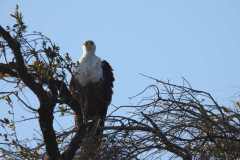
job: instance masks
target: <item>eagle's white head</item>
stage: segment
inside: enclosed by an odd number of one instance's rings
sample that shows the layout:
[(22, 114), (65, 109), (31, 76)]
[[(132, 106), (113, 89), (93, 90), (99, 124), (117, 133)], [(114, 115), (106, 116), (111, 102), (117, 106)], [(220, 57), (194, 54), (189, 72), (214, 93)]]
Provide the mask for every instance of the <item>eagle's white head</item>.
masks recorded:
[(82, 46), (83, 54), (83, 56), (88, 56), (95, 55), (96, 47), (95, 43), (91, 40), (88, 40), (84, 42)]

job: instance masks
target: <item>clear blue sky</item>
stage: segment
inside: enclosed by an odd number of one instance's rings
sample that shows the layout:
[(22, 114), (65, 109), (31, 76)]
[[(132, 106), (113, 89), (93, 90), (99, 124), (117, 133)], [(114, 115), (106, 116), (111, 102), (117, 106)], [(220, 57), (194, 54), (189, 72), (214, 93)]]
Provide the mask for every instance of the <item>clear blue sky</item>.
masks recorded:
[(69, 52), (74, 59), (78, 59), (80, 55), (82, 42), (87, 39), (91, 39), (95, 41), (97, 46), (97, 54), (111, 63), (115, 70), (116, 81), (115, 86), (114, 104), (123, 104), (128, 102), (128, 97), (133, 95), (145, 86), (152, 82), (138, 75), (138, 73), (145, 73), (160, 79), (176, 82), (180, 81), (181, 77), (185, 77), (196, 88), (209, 90), (220, 99), (227, 100), (240, 91), (240, 77), (238, 72), (240, 57), (240, 1), (234, 0), (203, 0), (199, 1), (185, 0), (173, 0), (169, 1), (157, 0), (128, 0), (114, 1), (110, 0), (92, 1), (75, 0), (63, 1), (53, 0), (49, 1), (45, 0), (38, 1), (10, 0), (1, 0), (0, 5), (0, 20), (2, 26), (13, 23), (8, 15), (15, 7), (18, 3), (24, 14), (24, 18), (30, 30), (35, 30), (40, 31), (47, 35), (60, 45), (62, 51)]
[(228, 103), (238, 98), (240, 91), (240, 77), (239, 73), (240, 59), (240, 1), (236, 0), (203, 0), (199, 1), (187, 0), (123, 0), (119, 1), (107, 0), (90, 0), (86, 1), (80, 0), (70, 0), (66, 1), (52, 0), (31, 1), (23, 0), (0, 0), (0, 24), (4, 26), (12, 23), (9, 14), (14, 9), (16, 4), (19, 4), (24, 16), (25, 21), (30, 30), (40, 31), (47, 35), (59, 45), (63, 52), (69, 52), (72, 57), (77, 60), (81, 52), (81, 45), (84, 40), (91, 39), (95, 41), (97, 46), (97, 55), (104, 59), (108, 60), (113, 66), (116, 79), (113, 100), (113, 104), (118, 105), (130, 104), (128, 97), (133, 96), (147, 85), (153, 82), (137, 74), (144, 73), (163, 80), (171, 80), (171, 82), (181, 82), (181, 77), (185, 77), (192, 85), (195, 88), (209, 91), (221, 102)]

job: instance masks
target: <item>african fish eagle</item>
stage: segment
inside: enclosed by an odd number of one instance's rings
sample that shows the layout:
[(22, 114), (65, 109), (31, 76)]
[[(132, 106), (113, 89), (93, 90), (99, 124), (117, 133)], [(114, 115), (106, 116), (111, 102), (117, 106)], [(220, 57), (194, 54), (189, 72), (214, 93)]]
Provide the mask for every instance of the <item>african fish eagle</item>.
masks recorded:
[[(108, 107), (111, 101), (113, 92), (113, 82), (114, 80), (113, 71), (110, 65), (107, 61), (101, 59), (97, 56), (95, 54), (96, 47), (93, 41), (89, 40), (82, 45), (83, 52), (79, 60), (73, 68), (73, 72), (72, 77), (70, 84), (70, 89), (74, 97), (79, 101), (82, 108), (85, 114), (86, 121), (92, 120), (96, 120), (96, 118), (101, 120), (101, 127), (103, 127), (105, 117), (106, 117)], [(76, 120), (78, 120), (78, 116)]]

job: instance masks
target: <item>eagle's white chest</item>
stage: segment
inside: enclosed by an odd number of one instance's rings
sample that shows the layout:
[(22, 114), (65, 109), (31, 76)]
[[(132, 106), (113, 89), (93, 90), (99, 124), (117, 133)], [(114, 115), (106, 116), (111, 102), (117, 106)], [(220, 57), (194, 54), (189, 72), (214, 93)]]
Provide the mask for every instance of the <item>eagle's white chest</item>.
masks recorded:
[(73, 71), (73, 73), (75, 77), (82, 86), (84, 86), (89, 83), (92, 82), (92, 83), (97, 82), (103, 78), (102, 62), (100, 58), (94, 55), (90, 56), (81, 58), (74, 68)]

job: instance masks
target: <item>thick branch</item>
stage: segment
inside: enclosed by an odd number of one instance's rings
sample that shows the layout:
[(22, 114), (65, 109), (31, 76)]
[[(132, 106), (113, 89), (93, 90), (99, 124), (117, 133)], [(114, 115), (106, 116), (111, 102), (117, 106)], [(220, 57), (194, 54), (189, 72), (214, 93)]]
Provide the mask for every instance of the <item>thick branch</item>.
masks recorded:
[(58, 88), (62, 103), (64, 103), (68, 105), (69, 105), (70, 108), (76, 113), (81, 113), (81, 107), (78, 106), (80, 106), (78, 101), (75, 99), (73, 97), (66, 84), (62, 81), (55, 80), (53, 83), (56, 84), (57, 88)]
[(6, 64), (0, 63), (0, 78), (7, 76), (16, 77), (17, 77), (16, 67), (17, 66), (13, 63)]
[(16, 69), (19, 75), (19, 76), (26, 85), (41, 99), (45, 99), (47, 96), (47, 94), (42, 87), (42, 86), (35, 82), (34, 79), (27, 71), (21, 51), (21, 46), (19, 42), (15, 39), (1, 26), (0, 27), (0, 36), (6, 41), (8, 45), (11, 49), (12, 50), (14, 55), (16, 59)]
[(42, 131), (44, 139), (44, 141), (46, 145), (46, 149), (49, 156), (51, 160), (58, 160), (59, 156), (60, 158), (60, 153), (58, 149), (57, 139), (56, 136), (53, 126), (53, 121), (54, 117), (53, 115), (53, 111), (55, 104), (51, 104), (51, 102), (46, 102), (48, 103), (43, 103), (40, 105), (39, 114), (39, 119), (40, 127)]
[(87, 132), (87, 127), (86, 125), (82, 125), (81, 127), (72, 139), (68, 147), (64, 152), (62, 155), (62, 159), (66, 160), (70, 160), (73, 159), (74, 156), (76, 151), (80, 148), (80, 145)]

